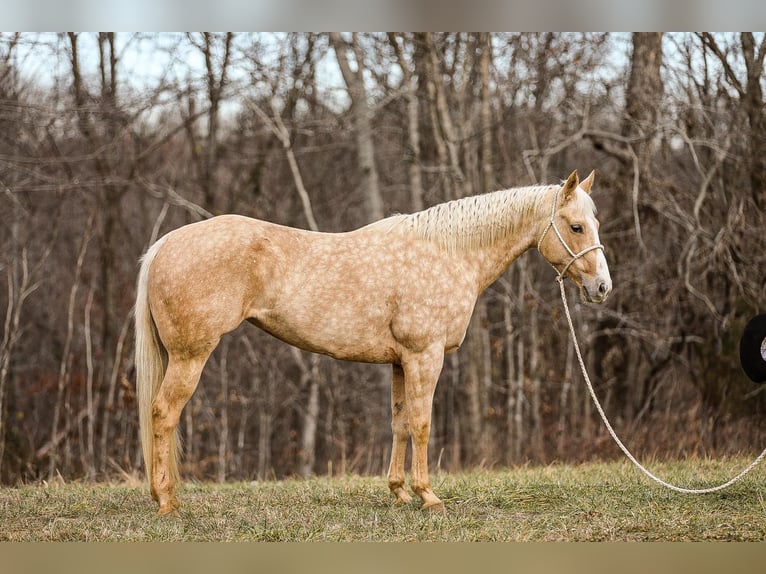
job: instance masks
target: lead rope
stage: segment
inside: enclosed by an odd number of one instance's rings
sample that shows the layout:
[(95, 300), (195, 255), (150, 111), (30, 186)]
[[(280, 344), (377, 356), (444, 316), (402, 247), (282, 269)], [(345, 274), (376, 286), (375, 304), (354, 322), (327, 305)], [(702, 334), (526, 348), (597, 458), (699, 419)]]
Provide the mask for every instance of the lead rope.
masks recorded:
[[(588, 389), (592, 399), (603, 421), (611, 436), (626, 456), (632, 462), (648, 477), (665, 487), (680, 493), (689, 494), (701, 494), (710, 493), (722, 490), (736, 483), (757, 466), (766, 456), (765, 448), (756, 459), (737, 475), (726, 482), (716, 486), (707, 488), (695, 489), (680, 487), (667, 482), (654, 475), (639, 462), (624, 445), (613, 429), (601, 406), (587, 372), (581, 353), (569, 309), (564, 288), (564, 278), (561, 273), (556, 279), (559, 284), (563, 304), (579, 364)], [(559, 237), (564, 245), (563, 238)]]

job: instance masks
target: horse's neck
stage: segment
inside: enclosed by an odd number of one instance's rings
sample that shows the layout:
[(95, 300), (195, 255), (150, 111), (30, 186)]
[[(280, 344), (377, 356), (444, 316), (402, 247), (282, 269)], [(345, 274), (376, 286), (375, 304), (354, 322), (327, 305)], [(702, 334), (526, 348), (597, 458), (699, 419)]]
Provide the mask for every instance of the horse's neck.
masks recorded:
[(513, 262), (530, 248), (536, 247), (539, 236), (549, 216), (550, 202), (546, 199), (541, 205), (540, 212), (523, 224), (517, 227), (514, 233), (499, 239), (493, 243), (471, 251), (465, 255), (473, 258), (476, 274), (478, 292), (480, 293), (501, 276)]
[(516, 234), (513, 238), (509, 237), (497, 242), (493, 245), (480, 248), (466, 255), (473, 258), (473, 264), (476, 271), (477, 292), (481, 293), (504, 273), (507, 268), (519, 257), (529, 249), (535, 246), (534, 231), (523, 234)]

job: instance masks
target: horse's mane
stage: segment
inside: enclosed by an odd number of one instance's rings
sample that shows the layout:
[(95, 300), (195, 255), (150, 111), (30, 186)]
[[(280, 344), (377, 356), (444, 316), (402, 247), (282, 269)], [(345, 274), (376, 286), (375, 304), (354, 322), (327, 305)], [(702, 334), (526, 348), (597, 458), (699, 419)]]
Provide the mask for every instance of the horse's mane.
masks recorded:
[(438, 243), (442, 248), (452, 251), (487, 246), (513, 233), (526, 222), (549, 215), (552, 195), (545, 192), (561, 187), (556, 185), (533, 186), (507, 189), (445, 202), (424, 210), (410, 214), (398, 214), (374, 223), (369, 226), (388, 231), (400, 230), (412, 233), (421, 238)]

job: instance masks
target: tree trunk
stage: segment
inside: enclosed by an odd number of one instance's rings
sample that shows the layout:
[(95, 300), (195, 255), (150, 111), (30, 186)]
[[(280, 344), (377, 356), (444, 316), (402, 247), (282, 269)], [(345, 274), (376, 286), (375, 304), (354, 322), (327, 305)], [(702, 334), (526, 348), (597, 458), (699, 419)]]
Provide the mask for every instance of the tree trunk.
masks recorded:
[(5, 399), (10, 375), (11, 360), (15, 346), (21, 333), (21, 312), (26, 299), (37, 286), (30, 285), (30, 277), (26, 249), (22, 248), (20, 254), (20, 262), (14, 261), (7, 267), (7, 304), (2, 343), (0, 341), (0, 472), (2, 469), (2, 465), (5, 452), (7, 408)]
[(631, 64), (626, 96), (626, 116), (623, 125), (623, 135), (647, 141), (655, 131), (660, 101), (663, 91), (663, 86), (661, 77), (662, 55), (662, 42), (663, 32), (638, 32), (632, 34), (632, 41), (633, 49), (631, 57)]
[(310, 368), (301, 361), (302, 368), (305, 369), (301, 386), (308, 385), (309, 396), (306, 405), (306, 412), (303, 418), (303, 426), (301, 437), (298, 470), (298, 474), (305, 478), (309, 477), (313, 474), (316, 457), (317, 430), (319, 414), (319, 358), (316, 354), (310, 354)]
[(225, 338), (220, 346), (220, 353), (219, 370), (221, 406), (219, 420), (219, 433), (217, 475), (217, 482), (222, 483), (226, 482), (227, 470), (229, 426), (229, 402), (228, 398), (229, 392), (229, 370), (228, 366), (229, 338)]
[[(202, 43), (197, 46), (204, 56), (205, 64), (207, 95), (209, 103), (206, 141), (202, 161), (202, 189), (205, 200), (204, 205), (210, 211), (216, 212), (215, 179), (215, 174), (218, 168), (218, 147), (220, 106), (227, 81), (227, 74), (231, 56), (231, 47), (234, 33), (228, 32), (221, 38), (214, 34), (205, 31), (202, 39)], [(220, 40), (222, 54), (216, 71), (215, 53), (216, 49), (216, 40)]]
[[(419, 106), (416, 82), (398, 39), (400, 36), (405, 41), (405, 34), (400, 35), (388, 33), (389, 40), (396, 53), (398, 62), (403, 75), (402, 84), (404, 88), (407, 102), (407, 117), (408, 149), (407, 158), (412, 212), (424, 210), (420, 146), (420, 133)], [(421, 81), (418, 77), (417, 82)]]
[(483, 384), (482, 369), (482, 361), (483, 357), (482, 346), (483, 341), (482, 332), (484, 328), (485, 310), (484, 300), (480, 298), (477, 302), (463, 348), (465, 357), (461, 362), (465, 364), (462, 392), (460, 394), (465, 398), (461, 402), (464, 413), (462, 419), (463, 444), (465, 449), (464, 462), (471, 466), (476, 465), (485, 455), (482, 441), (483, 435), (483, 409), (481, 388)]
[[(623, 227), (609, 243), (609, 264), (615, 286), (631, 281), (649, 261), (649, 254), (643, 238), (641, 215), (646, 212), (638, 193), (651, 191), (653, 179), (649, 169), (656, 152), (656, 140), (663, 89), (661, 74), (663, 56), (662, 45), (663, 33), (633, 33), (632, 38), (632, 49), (623, 120), (621, 128), (622, 146), (619, 157), (621, 164), (616, 179), (625, 187), (611, 197), (613, 213), (625, 214)], [(595, 364), (594, 381), (612, 380), (611, 390), (619, 397), (624, 393), (631, 395), (639, 387), (628, 364), (620, 365), (614, 373), (605, 373), (602, 358), (619, 351), (629, 355), (628, 349), (641, 350), (645, 342), (639, 338), (627, 335), (623, 338), (601, 337), (596, 339), (592, 348), (586, 352), (589, 367)], [(582, 438), (588, 442), (595, 431), (591, 417), (591, 400), (587, 393), (582, 394), (583, 415)], [(618, 312), (627, 316), (641, 311), (635, 307), (636, 298), (624, 297), (617, 301)], [(604, 330), (614, 326), (614, 318), (601, 320), (594, 326), (594, 330)], [(623, 417), (625, 413), (622, 402), (618, 402), (619, 410), (612, 415)], [(575, 305), (575, 312), (580, 313), (580, 305)]]
[(96, 476), (95, 442), (96, 410), (95, 406), (98, 404), (98, 397), (94, 392), (94, 369), (92, 335), (91, 323), (92, 307), (94, 298), (95, 284), (92, 284), (87, 297), (84, 312), (84, 330), (87, 374), (86, 375), (86, 404), (87, 412), (86, 465), (88, 478), (94, 480)]
[(624, 166), (622, 180), (632, 182), (631, 194), (620, 194), (621, 200), (618, 209), (623, 209), (625, 213), (633, 213), (633, 224), (639, 247), (644, 250), (639, 213), (638, 199), (639, 190), (648, 186), (651, 181), (649, 171), (650, 160), (656, 148), (655, 135), (657, 131), (658, 114), (663, 93), (663, 86), (661, 77), (662, 57), (662, 33), (633, 33), (632, 38), (633, 49), (626, 98), (625, 117), (622, 128), (623, 135), (633, 141), (629, 150), (633, 159), (632, 166)]
[[(464, 175), (460, 166), (459, 155), (459, 147), (451, 113), (447, 101), (441, 67), (441, 61), (433, 40), (432, 32), (426, 32), (421, 37), (426, 49), (429, 89), (432, 104), (434, 123), (434, 137), (439, 143), (437, 147), (441, 160), (447, 158), (452, 181), (459, 183), (464, 181)], [(453, 199), (458, 197), (454, 186), (452, 195), (448, 195), (445, 199)]]
[(349, 46), (339, 33), (330, 33), (330, 41), (334, 49), (337, 61), (344, 79), (351, 102), (351, 108), (355, 129), (358, 158), (367, 217), (369, 221), (376, 221), (384, 217), (384, 207), (380, 189), (378, 172), (375, 161), (375, 149), (370, 109), (367, 102), (367, 91), (365, 87), (363, 73), (364, 65), (358, 45), (356, 34), (353, 34), (351, 47), (355, 56), (357, 71), (352, 71), (347, 53)]
[[(516, 398), (516, 382), (517, 378), (515, 345), (516, 341), (515, 331), (513, 327), (511, 307), (511, 298), (507, 292), (504, 302), (503, 312), (505, 337), (504, 345), (506, 380), (505, 425), (506, 425), (505, 460), (506, 464), (512, 464), (518, 461), (515, 451), (515, 428)], [(510, 281), (506, 286), (507, 291), (510, 285)]]
[(479, 44), (481, 52), (480, 61), (480, 76), (481, 80), (480, 103), (481, 153), (481, 186), (482, 192), (487, 193), (495, 190), (496, 186), (493, 161), (492, 144), (493, 127), (492, 123), (490, 89), (490, 67), (492, 58), (490, 33), (482, 33), (479, 37)]
[(56, 438), (58, 434), (64, 395), (71, 372), (71, 362), (72, 358), (71, 347), (74, 330), (74, 313), (84, 261), (88, 244), (91, 238), (91, 233), (93, 218), (91, 218), (81, 239), (75, 271), (75, 275), (70, 290), (67, 314), (66, 334), (60, 362), (57, 384), (57, 396), (54, 408), (51, 425), (51, 448), (49, 454), (49, 460), (48, 477), (50, 481), (54, 478), (59, 460), (58, 442)]
[[(487, 319), (487, 299), (479, 296), (466, 337), (465, 351), (467, 366), (465, 370), (466, 376), (464, 392), (466, 397), (467, 414), (463, 426), (467, 460), (470, 465), (480, 464), (491, 458), (492, 448), (491, 428), (486, 416), (489, 410), (489, 392), (491, 387), (492, 370), (489, 327)], [(476, 148), (470, 149), (468, 145), (464, 146), (466, 172), (478, 174), (479, 192), (488, 192), (494, 184), (492, 174), (492, 155), (490, 150), (491, 126), (489, 95), (489, 55), (488, 34), (479, 34), (477, 44), (481, 52), (480, 60), (481, 98), (479, 104), (479, 129), (482, 135), (477, 155)], [(462, 136), (475, 130), (475, 125), (468, 125), (468, 118), (464, 116), (464, 120), (458, 123)], [(472, 183), (467, 177), (463, 184), (468, 194), (474, 190)], [(466, 112), (467, 103), (462, 112), (470, 117)], [(463, 88), (468, 81), (466, 77), (463, 81)], [(478, 159), (480, 166), (472, 165)], [(442, 113), (450, 114), (446, 109)]]
[[(116, 168), (109, 155), (95, 152), (106, 145), (111, 145), (117, 138), (121, 120), (117, 107), (117, 87), (118, 83), (116, 50), (114, 33), (98, 34), (100, 85), (100, 115), (93, 116), (91, 100), (84, 82), (81, 65), (78, 34), (68, 32), (73, 90), (79, 129), (94, 153), (93, 161), (96, 173), (106, 182), (114, 178)], [(101, 352), (104, 358), (97, 377), (103, 388), (108, 384), (107, 378), (113, 369), (108, 359), (110, 350), (115, 346), (114, 338), (115, 328), (113, 318), (116, 308), (115, 279), (117, 263), (117, 225), (121, 221), (120, 202), (127, 186), (105, 183), (98, 197), (102, 226), (100, 238), (100, 280), (103, 297), (101, 303)], [(102, 431), (107, 432), (111, 427), (111, 412), (106, 408), (102, 422)], [(101, 454), (99, 470), (104, 472), (108, 454), (104, 450)], [(102, 446), (108, 444), (108, 437), (101, 437)], [(95, 118), (100, 118), (100, 127), (95, 122)]]
[(752, 32), (742, 32), (741, 40), (747, 75), (747, 80), (743, 101), (749, 124), (749, 153), (751, 193), (756, 205), (761, 209), (766, 207), (766, 115), (761, 83), (763, 79), (764, 67), (764, 57), (766, 57), (766, 36), (762, 39), (759, 49), (756, 49), (754, 36)]

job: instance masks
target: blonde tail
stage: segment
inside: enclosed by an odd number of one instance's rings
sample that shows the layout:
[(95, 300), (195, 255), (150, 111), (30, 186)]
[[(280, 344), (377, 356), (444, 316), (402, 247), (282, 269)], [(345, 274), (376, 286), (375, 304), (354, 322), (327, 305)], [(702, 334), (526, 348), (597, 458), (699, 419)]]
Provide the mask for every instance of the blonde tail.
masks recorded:
[[(153, 435), (152, 422), (152, 404), (165, 375), (168, 359), (166, 350), (160, 341), (148, 302), (148, 276), (151, 265), (164, 239), (164, 237), (153, 244), (142, 259), (137, 285), (135, 309), (135, 360), (137, 380), (136, 389), (138, 400), (140, 434), (147, 479), (151, 480)], [(172, 440), (169, 461), (169, 470), (171, 479), (178, 480), (178, 434), (176, 440)]]

